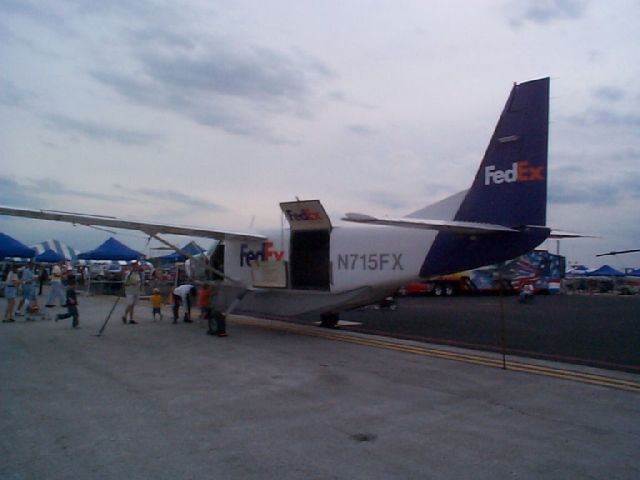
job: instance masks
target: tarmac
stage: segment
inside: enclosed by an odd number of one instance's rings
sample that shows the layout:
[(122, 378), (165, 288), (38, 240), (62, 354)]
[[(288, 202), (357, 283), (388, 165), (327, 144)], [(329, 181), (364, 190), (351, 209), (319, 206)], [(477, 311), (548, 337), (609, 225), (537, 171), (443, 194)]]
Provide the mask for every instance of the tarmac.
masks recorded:
[(171, 324), (169, 307), (164, 308), (164, 321), (152, 322), (150, 306), (144, 301), (136, 308), (137, 325), (123, 325), (120, 318), (125, 305), (119, 303), (102, 336), (96, 336), (115, 300), (109, 296), (80, 297), (80, 329), (71, 329), (70, 320), (0, 323), (0, 479), (398, 479), (506, 479), (640, 479), (640, 379), (638, 375), (508, 356), (505, 370), (500, 355), (411, 341), (233, 315), (228, 322), (229, 338), (207, 336), (204, 322)]

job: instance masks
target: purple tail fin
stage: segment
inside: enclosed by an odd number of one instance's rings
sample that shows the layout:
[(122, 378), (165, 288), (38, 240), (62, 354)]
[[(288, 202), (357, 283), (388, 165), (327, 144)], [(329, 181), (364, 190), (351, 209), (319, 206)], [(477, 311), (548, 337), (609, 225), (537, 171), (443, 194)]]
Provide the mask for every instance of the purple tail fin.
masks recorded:
[(549, 102), (549, 78), (536, 80), (514, 85), (497, 125), (474, 181), (456, 215), (454, 220), (498, 224), (513, 227), (528, 225), (544, 226), (546, 222), (548, 132)]
[(445, 233), (439, 233), (422, 266), (421, 275), (427, 276), (460, 271), (509, 259), (530, 251), (542, 242), (549, 234), (549, 229), (528, 227), (543, 227), (546, 223), (548, 132), (549, 102), (549, 77), (514, 85), (500, 118), (473, 183), (454, 217), (455, 221), (477, 222), (501, 225), (519, 229), (518, 233), (493, 235), (476, 238)]

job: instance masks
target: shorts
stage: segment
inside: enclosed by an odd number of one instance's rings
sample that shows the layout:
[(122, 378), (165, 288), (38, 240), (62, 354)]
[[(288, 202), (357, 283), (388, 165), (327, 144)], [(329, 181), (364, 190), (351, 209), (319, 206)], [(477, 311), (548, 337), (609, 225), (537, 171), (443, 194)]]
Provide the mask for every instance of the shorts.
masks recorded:
[(153, 315), (157, 314), (161, 315), (161, 308), (157, 307), (153, 307), (152, 314)]
[(138, 294), (128, 294), (130, 293), (126, 294), (126, 302), (128, 306), (135, 306), (138, 300), (139, 296)]
[(17, 296), (17, 288), (14, 286), (5, 286), (5, 298), (10, 299), (15, 299)]
[(35, 297), (35, 290), (32, 284), (23, 284), (22, 287), (22, 295), (25, 300), (33, 300)]

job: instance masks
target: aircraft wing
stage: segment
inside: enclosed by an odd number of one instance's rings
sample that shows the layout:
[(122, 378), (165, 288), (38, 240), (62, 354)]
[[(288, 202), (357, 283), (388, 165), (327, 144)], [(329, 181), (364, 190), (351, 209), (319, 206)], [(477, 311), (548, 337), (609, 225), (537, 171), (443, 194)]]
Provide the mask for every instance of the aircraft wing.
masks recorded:
[(611, 255), (613, 256), (621, 254), (633, 253), (640, 252), (640, 249), (631, 249), (629, 250), (616, 251), (612, 251), (605, 253), (597, 254), (596, 257), (606, 256)]
[(388, 218), (379, 218), (368, 215), (356, 213), (348, 213), (341, 219), (345, 221), (365, 224), (395, 226), (407, 228), (426, 229), (454, 233), (472, 235), (492, 234), (510, 232), (518, 232), (519, 230), (514, 229), (500, 225), (484, 223), (421, 219), (408, 217), (396, 219)]
[(140, 231), (151, 236), (159, 234), (168, 234), (192, 236), (222, 240), (227, 239), (250, 240), (265, 240), (264, 236), (251, 233), (245, 233), (195, 227), (148, 223), (119, 219), (115, 217), (68, 212), (42, 210), (22, 209), (0, 206), (0, 215), (46, 220), (66, 222), (79, 225), (107, 227)]

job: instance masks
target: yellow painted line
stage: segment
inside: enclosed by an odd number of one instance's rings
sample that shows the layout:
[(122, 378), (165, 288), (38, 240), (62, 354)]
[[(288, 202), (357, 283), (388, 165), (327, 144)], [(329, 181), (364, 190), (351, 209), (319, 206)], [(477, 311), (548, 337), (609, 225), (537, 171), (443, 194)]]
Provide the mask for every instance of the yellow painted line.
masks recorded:
[[(266, 321), (264, 322), (252, 320), (246, 317), (233, 317), (233, 321), (241, 324), (255, 326), (266, 329), (285, 332), (366, 346), (436, 358), (495, 368), (503, 368), (502, 359), (414, 345), (402, 344), (386, 340), (339, 333), (328, 330), (327, 331), (293, 324), (289, 325)], [(640, 393), (640, 382), (602, 375), (512, 361), (508, 360), (505, 365), (507, 370), (533, 374), (622, 390)]]

